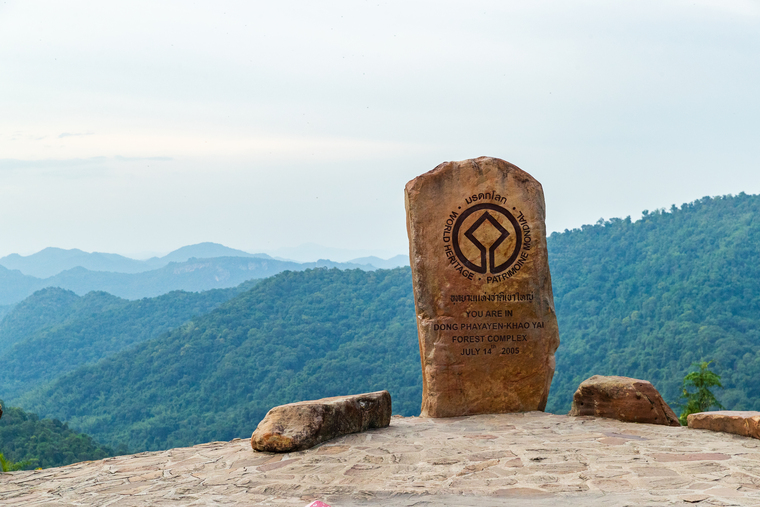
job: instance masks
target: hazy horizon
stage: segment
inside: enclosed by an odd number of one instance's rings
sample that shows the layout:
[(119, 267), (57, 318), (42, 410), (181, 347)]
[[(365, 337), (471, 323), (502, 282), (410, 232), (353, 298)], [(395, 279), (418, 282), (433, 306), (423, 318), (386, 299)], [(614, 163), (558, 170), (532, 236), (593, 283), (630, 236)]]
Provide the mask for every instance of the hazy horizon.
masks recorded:
[(667, 208), (707, 196), (760, 192), (760, 98), (755, 90), (760, 77), (760, 0), (674, 0), (613, 3), (596, 0), (545, 1), (409, 2), (195, 2), (9, 0), (0, 5), (0, 195), (0, 257), (13, 253), (28, 255), (49, 246), (141, 256), (208, 241), (250, 252), (270, 252), (310, 243), (389, 256), (408, 251), (402, 190), (407, 181), (445, 161), (488, 156), (503, 158), (532, 174), (544, 186), (549, 233), (596, 222), (600, 218), (639, 217), (643, 209)]
[[(371, 250), (358, 250), (334, 248), (326, 245), (304, 244), (290, 247), (281, 247), (270, 252), (242, 250), (249, 254), (266, 254), (276, 258), (299, 262), (312, 262), (322, 259), (331, 260), (337, 262), (345, 262), (360, 258), (372, 256), (387, 260), (399, 255), (408, 255), (408, 252), (391, 253), (379, 249)], [(143, 261), (153, 258), (161, 258), (182, 248), (196, 246), (207, 242), (196, 244), (179, 246), (171, 250), (163, 252), (139, 252), (131, 255), (119, 252), (93, 251), (88, 251), (74, 247), (66, 249), (54, 246), (49, 246), (42, 249), (27, 253), (13, 252), (6, 254), (0, 255), (0, 259), (16, 253), (23, 257), (28, 257), (50, 248), (54, 248), (68, 251), (79, 250), (85, 253), (117, 254), (135, 260)], [(308, 255), (310, 251), (316, 252), (312, 255)], [(236, 249), (227, 245), (221, 245), (230, 248)]]
[[(221, 246), (241, 250), (250, 254), (266, 254), (276, 258), (299, 262), (311, 262), (321, 259), (326, 259), (338, 262), (346, 262), (357, 258), (375, 256), (387, 260), (399, 255), (408, 255), (408, 250), (394, 253), (386, 249), (355, 249), (337, 248), (326, 245), (309, 243), (305, 244), (279, 247), (268, 251), (260, 250), (248, 250), (225, 244)], [(169, 250), (159, 252), (155, 251), (128, 253), (97, 250), (87, 251), (77, 247), (63, 248), (52, 245), (27, 253), (16, 252), (0, 253), (0, 258), (12, 254), (16, 254), (27, 257), (48, 248), (60, 248), (64, 250), (81, 250), (87, 253), (95, 253), (116, 254), (136, 260), (146, 260), (156, 257), (163, 257), (179, 249), (204, 243), (214, 243), (203, 241), (198, 243), (178, 246)], [(602, 217), (598, 220), (623, 219), (628, 218), (635, 222), (643, 218), (642, 211), (652, 212), (659, 210), (666, 212), (670, 211), (671, 206), (679, 207), (684, 204), (690, 203), (699, 200), (695, 199), (680, 204), (672, 203), (667, 206), (661, 206), (651, 209), (643, 210), (635, 216)], [(312, 255), (305, 253), (312, 247), (317, 247), (318, 254)], [(599, 220), (569, 228), (576, 229), (586, 225), (594, 225)], [(331, 251), (340, 252), (332, 258), (329, 253), (324, 253)], [(565, 232), (547, 230), (547, 237), (555, 232)], [(701, 196), (705, 197), (723, 197), (721, 196)]]

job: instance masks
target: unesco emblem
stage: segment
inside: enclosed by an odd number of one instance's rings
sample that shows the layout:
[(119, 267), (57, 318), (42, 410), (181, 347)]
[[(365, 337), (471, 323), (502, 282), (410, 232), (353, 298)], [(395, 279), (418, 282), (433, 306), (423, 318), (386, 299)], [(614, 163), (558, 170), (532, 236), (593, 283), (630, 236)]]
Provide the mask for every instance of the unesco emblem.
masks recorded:
[(523, 246), (523, 234), (517, 219), (506, 208), (490, 203), (482, 203), (471, 207), (460, 214), (455, 220), (451, 233), (451, 244), (454, 253), (461, 264), (475, 273), (496, 275), (505, 271), (517, 260)]

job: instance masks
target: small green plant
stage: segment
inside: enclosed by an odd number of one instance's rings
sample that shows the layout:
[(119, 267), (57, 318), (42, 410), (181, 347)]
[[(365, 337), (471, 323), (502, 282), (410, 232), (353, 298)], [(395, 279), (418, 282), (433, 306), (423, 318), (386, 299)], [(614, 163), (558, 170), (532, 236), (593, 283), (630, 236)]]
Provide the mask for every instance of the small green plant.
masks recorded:
[(721, 377), (709, 369), (709, 365), (713, 362), (700, 361), (702, 362), (692, 364), (692, 368), (698, 367), (698, 370), (690, 372), (685, 376), (683, 382), (681, 399), (686, 401), (680, 405), (683, 409), (679, 419), (682, 425), (687, 425), (687, 418), (689, 414), (704, 412), (713, 407), (721, 409), (725, 408), (718, 401), (709, 388), (716, 387), (723, 388), (720, 379)]
[(6, 459), (2, 453), (0, 453), (0, 468), (3, 473), (21, 470), (31, 465), (33, 461), (27, 460), (15, 463), (11, 461)]

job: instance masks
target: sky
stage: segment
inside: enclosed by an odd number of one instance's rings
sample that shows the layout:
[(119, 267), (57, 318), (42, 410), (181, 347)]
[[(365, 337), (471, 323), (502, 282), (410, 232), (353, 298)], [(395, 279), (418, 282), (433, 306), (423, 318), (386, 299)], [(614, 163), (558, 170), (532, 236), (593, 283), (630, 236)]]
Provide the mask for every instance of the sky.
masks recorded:
[(491, 155), (514, 163), (541, 181), (546, 195), (548, 231), (561, 231), (609, 217), (640, 217), (643, 209), (667, 208), (708, 196), (760, 191), (760, 0), (488, 1), (145, 1), (0, 0), (0, 254), (30, 254), (50, 246), (146, 257), (207, 240), (251, 252), (281, 253), (311, 243), (386, 257), (408, 251), (402, 190), (406, 182), (444, 162)]

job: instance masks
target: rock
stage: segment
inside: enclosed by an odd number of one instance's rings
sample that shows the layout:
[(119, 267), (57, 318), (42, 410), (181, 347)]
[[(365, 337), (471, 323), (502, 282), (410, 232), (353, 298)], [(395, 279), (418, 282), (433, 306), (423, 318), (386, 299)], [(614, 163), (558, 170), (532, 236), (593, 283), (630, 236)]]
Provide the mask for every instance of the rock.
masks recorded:
[(674, 426), (680, 426), (678, 418), (674, 412), (662, 398), (660, 394), (649, 381), (617, 376), (601, 376), (595, 375), (582, 382), (574, 395), (570, 416), (592, 416), (616, 419), (621, 421)]
[(690, 414), (687, 418), (688, 427), (694, 429), (703, 429), (740, 435), (760, 439), (760, 412), (752, 411), (715, 411)]
[(546, 247), (545, 206), (541, 184), (526, 172), (507, 162), (496, 158), (482, 157), (477, 159), (444, 163), (406, 184), (405, 200), (423, 380), (421, 416), (446, 417), (486, 413), (522, 412), (544, 410), (555, 366), (555, 354), (559, 340)]
[(364, 431), (373, 428), (389, 427), (392, 410), (391, 397), (387, 390), (370, 393), (348, 396), (335, 397), (289, 404), (275, 407), (269, 411), (253, 433), (251, 440), (252, 448), (257, 451), (278, 452), (288, 452), (308, 449), (320, 443), (342, 435)]

